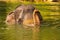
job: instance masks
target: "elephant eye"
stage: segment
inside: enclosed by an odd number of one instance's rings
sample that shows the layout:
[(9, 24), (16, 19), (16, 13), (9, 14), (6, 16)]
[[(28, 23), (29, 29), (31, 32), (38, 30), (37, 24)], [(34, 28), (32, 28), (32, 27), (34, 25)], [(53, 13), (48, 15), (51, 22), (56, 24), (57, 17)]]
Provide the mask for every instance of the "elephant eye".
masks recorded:
[(11, 12), (11, 13), (8, 14), (10, 15), (15, 12)]

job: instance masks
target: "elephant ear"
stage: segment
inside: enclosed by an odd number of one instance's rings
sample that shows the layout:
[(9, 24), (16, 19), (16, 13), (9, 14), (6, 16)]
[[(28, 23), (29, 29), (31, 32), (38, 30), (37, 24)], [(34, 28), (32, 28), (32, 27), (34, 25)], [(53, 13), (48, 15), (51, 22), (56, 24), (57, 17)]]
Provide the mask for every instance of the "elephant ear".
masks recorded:
[(40, 13), (36, 8), (33, 13), (33, 16), (34, 24), (39, 25), (40, 25), (40, 24), (42, 21), (42, 17)]

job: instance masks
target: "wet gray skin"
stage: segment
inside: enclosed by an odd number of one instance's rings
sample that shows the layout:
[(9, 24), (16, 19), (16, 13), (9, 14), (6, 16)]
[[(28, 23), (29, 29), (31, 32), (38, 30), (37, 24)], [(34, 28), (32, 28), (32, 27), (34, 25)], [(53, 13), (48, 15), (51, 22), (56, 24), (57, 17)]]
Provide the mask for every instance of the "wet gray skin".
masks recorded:
[[(9, 12), (9, 16), (8, 14), (7, 17), (10, 16), (12, 17), (13, 15), (14, 21), (13, 23), (16, 24), (14, 23), (23, 24), (24, 20), (33, 19), (33, 13), (35, 9), (35, 7), (31, 5), (19, 5), (21, 6), (17, 6), (15, 10), (10, 13)], [(37, 14), (39, 18), (39, 20), (43, 21), (42, 20), (42, 17), (40, 13), (41, 12), (35, 12), (39, 14)], [(9, 18), (6, 18), (7, 22), (9, 21), (7, 19)]]

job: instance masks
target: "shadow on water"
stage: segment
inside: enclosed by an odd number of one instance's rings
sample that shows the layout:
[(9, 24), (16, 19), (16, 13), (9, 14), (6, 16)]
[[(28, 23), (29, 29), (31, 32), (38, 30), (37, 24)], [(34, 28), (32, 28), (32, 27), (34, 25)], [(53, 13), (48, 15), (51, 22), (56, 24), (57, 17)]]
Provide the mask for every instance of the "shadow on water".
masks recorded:
[(0, 40), (5, 40), (5, 32), (6, 28), (5, 30), (6, 26), (4, 22), (6, 16), (6, 12), (7, 4), (6, 6), (7, 3), (3, 1), (0, 1)]
[(0, 27), (3, 27), (4, 22), (6, 15), (6, 13), (7, 3), (3, 1), (0, 1)]

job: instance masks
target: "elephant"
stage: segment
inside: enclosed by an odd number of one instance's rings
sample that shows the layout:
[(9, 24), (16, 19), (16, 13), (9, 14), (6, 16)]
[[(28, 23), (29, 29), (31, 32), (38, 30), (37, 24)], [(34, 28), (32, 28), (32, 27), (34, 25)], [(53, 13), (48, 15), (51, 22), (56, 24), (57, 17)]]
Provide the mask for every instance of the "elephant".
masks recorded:
[(43, 20), (40, 12), (39, 13), (39, 9), (38, 11), (33, 5), (20, 5), (16, 7), (16, 9), (9, 13), (6, 18), (6, 23), (9, 24), (22, 24), (28, 26), (35, 26), (38, 25), (39, 27), (42, 21)]

